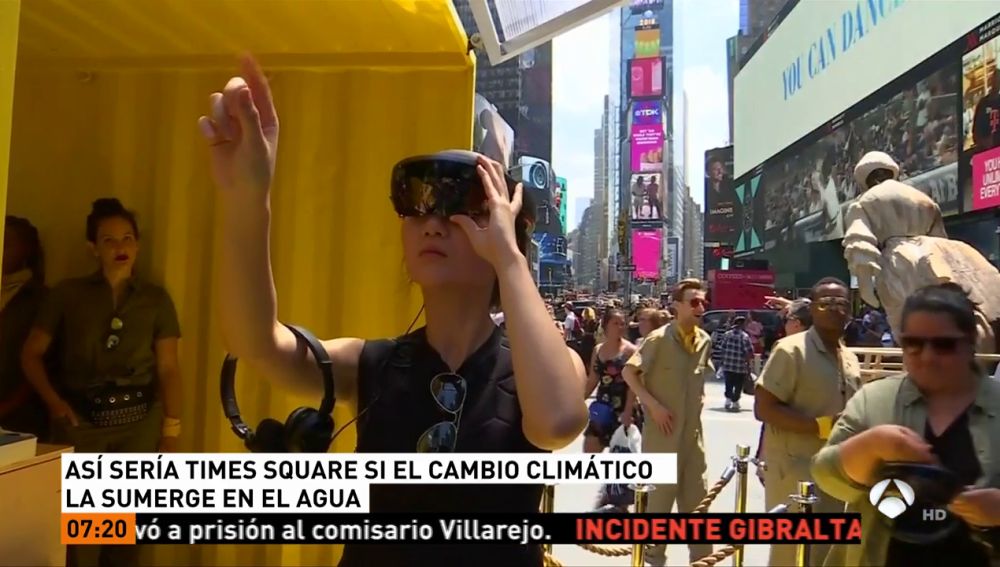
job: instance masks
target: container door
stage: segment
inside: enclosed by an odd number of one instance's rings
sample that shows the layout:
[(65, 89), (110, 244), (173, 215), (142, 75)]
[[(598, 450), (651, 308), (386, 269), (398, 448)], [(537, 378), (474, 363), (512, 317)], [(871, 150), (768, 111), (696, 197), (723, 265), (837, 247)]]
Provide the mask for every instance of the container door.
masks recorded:
[(519, 55), (617, 7), (626, 5), (630, 0), (468, 0), (477, 26), (482, 47), (486, 52), (492, 65), (496, 65)]

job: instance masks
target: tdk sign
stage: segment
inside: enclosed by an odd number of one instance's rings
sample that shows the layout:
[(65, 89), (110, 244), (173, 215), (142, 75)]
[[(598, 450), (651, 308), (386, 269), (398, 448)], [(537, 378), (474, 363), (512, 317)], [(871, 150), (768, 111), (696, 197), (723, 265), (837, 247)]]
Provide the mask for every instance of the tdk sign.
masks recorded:
[(633, 124), (638, 125), (654, 125), (661, 124), (662, 105), (657, 101), (638, 101), (633, 104), (632, 115)]

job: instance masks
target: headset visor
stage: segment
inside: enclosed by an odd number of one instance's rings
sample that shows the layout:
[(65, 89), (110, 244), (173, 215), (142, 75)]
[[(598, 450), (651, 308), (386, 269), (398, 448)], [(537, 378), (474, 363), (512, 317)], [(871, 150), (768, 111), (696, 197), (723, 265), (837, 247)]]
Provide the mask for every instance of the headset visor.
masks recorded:
[[(488, 205), (485, 191), (477, 170), (475, 158), (467, 159), (452, 159), (434, 156), (405, 159), (394, 167), (391, 184), (391, 199), (396, 213), (402, 217), (424, 216), (432, 214), (447, 217), (459, 214), (477, 217), (488, 215)], [(512, 192), (515, 184), (512, 178), (506, 176), (508, 190)]]

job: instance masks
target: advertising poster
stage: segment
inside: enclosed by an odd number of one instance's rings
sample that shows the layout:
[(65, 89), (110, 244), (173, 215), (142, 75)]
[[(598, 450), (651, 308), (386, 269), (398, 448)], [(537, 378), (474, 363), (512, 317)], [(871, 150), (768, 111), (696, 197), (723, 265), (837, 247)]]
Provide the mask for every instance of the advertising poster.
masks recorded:
[(560, 177), (556, 177), (556, 184), (553, 196), (554, 200), (554, 205), (558, 213), (560, 219), (560, 223), (564, 231), (568, 231), (567, 218), (567, 209), (568, 195), (567, 182), (566, 178)]
[(978, 210), (1000, 206), (1000, 146), (974, 155), (972, 159), (972, 210)]
[(712, 292), (712, 306), (723, 306), (727, 309), (757, 309), (765, 303), (767, 296), (774, 295), (775, 275), (771, 270), (733, 270), (723, 271), (715, 271)]
[(752, 173), (737, 181), (735, 185), (735, 193), (739, 203), (737, 210), (738, 233), (733, 252), (738, 255), (753, 252), (763, 248), (764, 242), (764, 231), (766, 220), (765, 198), (761, 181), (763, 176), (761, 173)]
[(629, 98), (635, 99), (650, 98), (662, 98), (664, 94), (665, 75), (664, 71), (665, 65), (664, 57), (635, 59), (629, 61), (630, 76), (629, 85)]
[(662, 174), (633, 174), (630, 179), (629, 193), (631, 199), (630, 208), (630, 216), (633, 221), (658, 221), (665, 217), (662, 206), (665, 189), (662, 185)]
[(704, 203), (706, 207), (705, 224), (705, 242), (717, 244), (721, 246), (734, 246), (739, 227), (736, 217), (740, 202), (736, 194), (732, 176), (733, 172), (733, 146), (706, 150), (705, 157)]
[(971, 49), (962, 57), (963, 141), (962, 139), (964, 199), (965, 210), (981, 210), (1000, 206), (1000, 34), (1000, 25), (991, 25), (979, 30), (978, 44), (970, 44)]
[(476, 94), (474, 108), (474, 147), (476, 151), (509, 167), (512, 165), (512, 154), (515, 136), (512, 128), (501, 116), (496, 107), (480, 94)]
[(655, 280), (659, 278), (659, 266), (662, 255), (662, 229), (652, 229), (648, 230), (637, 230), (632, 232), (632, 257), (635, 268), (634, 279)]
[(659, 125), (647, 126), (633, 124), (631, 131), (631, 145), (630, 149), (631, 161), (631, 171), (634, 173), (663, 172), (663, 156), (664, 140), (663, 127)]
[(640, 26), (635, 28), (635, 45), (634, 43), (635, 56), (637, 59), (646, 58), (654, 58), (660, 56), (660, 32), (659, 25), (656, 24), (652, 25)]

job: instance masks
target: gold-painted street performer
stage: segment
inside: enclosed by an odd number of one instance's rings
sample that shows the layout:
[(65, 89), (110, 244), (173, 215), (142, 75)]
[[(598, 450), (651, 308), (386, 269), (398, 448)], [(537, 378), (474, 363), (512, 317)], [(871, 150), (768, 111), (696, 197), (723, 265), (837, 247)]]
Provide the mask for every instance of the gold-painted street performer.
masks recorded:
[(846, 230), (843, 243), (849, 270), (856, 277), (862, 299), (871, 306), (884, 308), (894, 335), (898, 337), (903, 301), (915, 291), (925, 286), (949, 282), (960, 284), (978, 306), (979, 332), (978, 353), (1000, 353), (1000, 271), (973, 247), (961, 241), (948, 239), (940, 207), (932, 198), (915, 188), (898, 181), (899, 166), (884, 152), (869, 152), (858, 163), (854, 171), (855, 180), (865, 191), (848, 209), (845, 218)]

